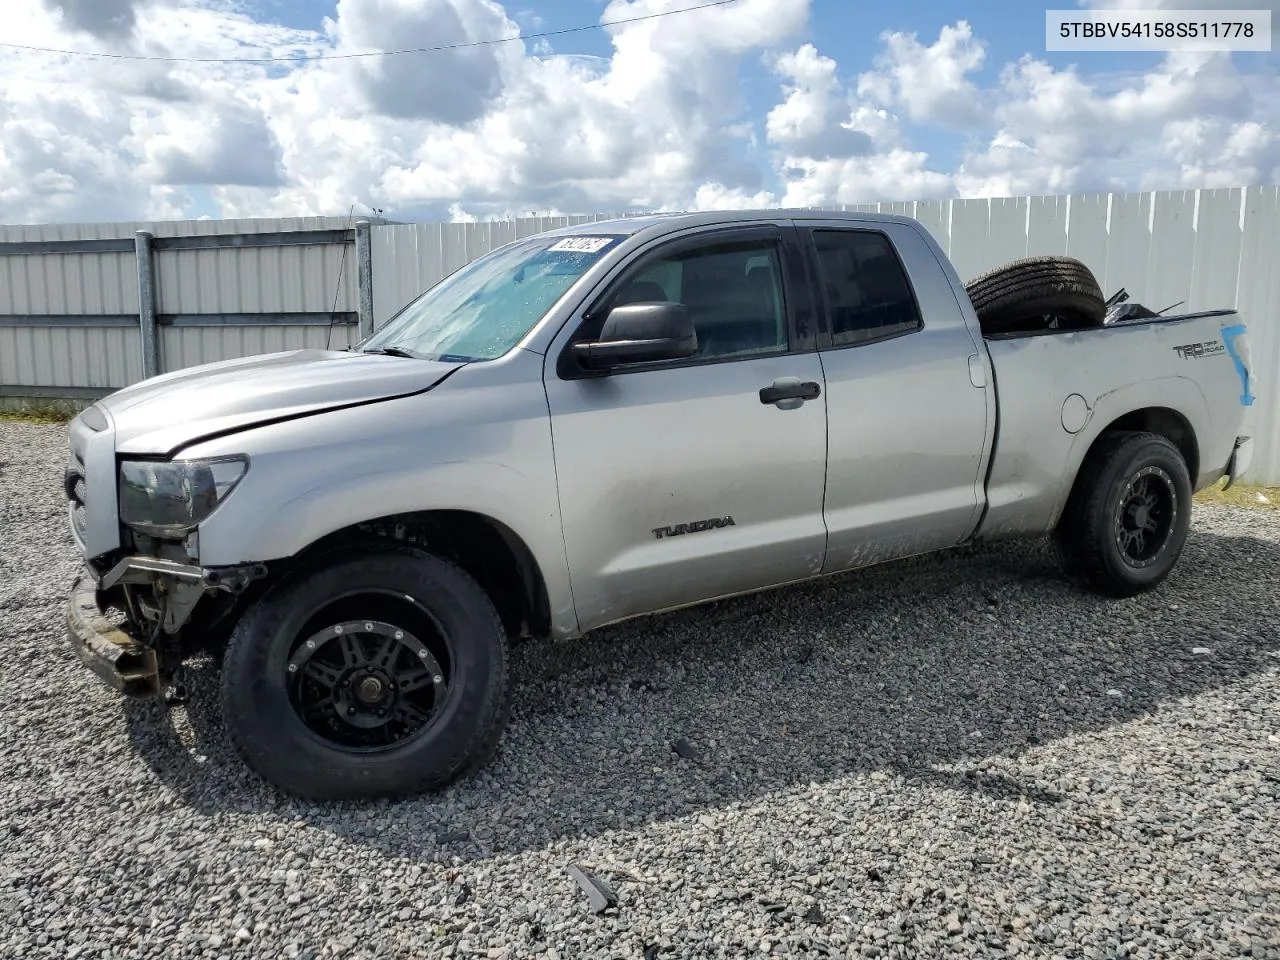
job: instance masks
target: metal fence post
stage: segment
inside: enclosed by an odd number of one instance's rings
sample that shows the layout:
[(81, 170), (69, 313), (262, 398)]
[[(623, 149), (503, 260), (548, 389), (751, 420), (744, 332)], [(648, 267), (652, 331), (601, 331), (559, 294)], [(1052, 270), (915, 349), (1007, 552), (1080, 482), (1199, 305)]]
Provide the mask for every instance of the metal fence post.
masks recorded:
[(135, 232), (135, 251), (137, 264), (141, 355), (144, 380), (159, 374), (158, 343), (156, 325), (156, 307), (152, 242), (153, 236), (150, 232), (141, 230)]
[(364, 339), (374, 333), (371, 234), (371, 223), (365, 219), (355, 223), (355, 242), (357, 263), (358, 314), (360, 338)]

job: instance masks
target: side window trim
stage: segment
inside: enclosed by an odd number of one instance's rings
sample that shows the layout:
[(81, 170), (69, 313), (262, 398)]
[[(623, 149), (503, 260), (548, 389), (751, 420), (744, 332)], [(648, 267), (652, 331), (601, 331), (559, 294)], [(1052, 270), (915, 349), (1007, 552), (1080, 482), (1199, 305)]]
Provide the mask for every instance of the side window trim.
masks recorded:
[[(805, 256), (812, 278), (811, 287), (816, 293), (817, 308), (821, 319), (818, 326), (817, 349), (821, 351), (852, 349), (884, 342), (922, 332), (927, 326), (911, 276), (891, 236), (885, 231), (869, 225), (851, 225), (836, 221), (830, 224), (808, 224), (801, 228)], [(825, 284), (815, 236), (818, 231), (849, 234), (874, 234), (884, 241), (898, 265), (910, 296), (916, 317), (915, 328), (894, 331), (848, 343), (835, 343), (832, 303)]]
[(782, 229), (781, 239), (784, 280), (788, 307), (788, 321), (791, 353), (804, 353), (816, 351), (826, 328), (826, 314), (815, 295), (818, 280), (806, 251), (806, 242), (798, 228), (792, 223)]
[[(600, 318), (600, 311), (627, 284), (656, 261), (690, 250), (720, 245), (761, 241), (772, 243), (779, 265), (779, 279), (782, 285), (784, 324), (787, 343), (782, 349), (764, 352), (690, 358), (629, 365), (615, 369), (610, 376), (710, 365), (786, 355), (795, 352), (796, 337), (795, 320), (795, 299), (800, 293), (796, 290), (795, 263), (796, 246), (794, 226), (774, 223), (740, 225), (683, 235), (661, 241), (641, 251), (624, 267), (610, 279), (599, 293), (589, 299), (571, 322), (573, 331), (565, 341), (556, 361), (557, 377), (562, 380), (588, 379), (595, 376), (579, 369), (572, 359), (572, 347), (582, 327)], [(791, 237), (791, 257), (787, 256), (788, 233)]]

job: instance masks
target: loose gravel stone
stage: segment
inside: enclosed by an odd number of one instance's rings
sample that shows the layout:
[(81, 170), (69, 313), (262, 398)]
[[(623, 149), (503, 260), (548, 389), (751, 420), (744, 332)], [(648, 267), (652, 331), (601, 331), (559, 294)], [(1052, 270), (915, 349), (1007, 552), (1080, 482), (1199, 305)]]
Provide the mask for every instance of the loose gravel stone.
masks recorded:
[[(1106, 601), (1067, 585), (1040, 543), (969, 548), (615, 627), (573, 643), (529, 643), (516, 649), (513, 721), (494, 764), (438, 795), (391, 803), (310, 804), (283, 797), (243, 769), (227, 747), (214, 704), (215, 661), (195, 663), (186, 704), (123, 701), (80, 666), (64, 643), (63, 602), (77, 566), (60, 491), (65, 429), (0, 421), (0, 955), (20, 957), (555, 958), (654, 957), (1280, 957), (1280, 513), (1196, 506), (1187, 552), (1167, 584), (1146, 597)], [(619, 906), (594, 915), (567, 869), (576, 863), (617, 891)], [(700, 750), (696, 764), (680, 758), (670, 745), (683, 737)]]

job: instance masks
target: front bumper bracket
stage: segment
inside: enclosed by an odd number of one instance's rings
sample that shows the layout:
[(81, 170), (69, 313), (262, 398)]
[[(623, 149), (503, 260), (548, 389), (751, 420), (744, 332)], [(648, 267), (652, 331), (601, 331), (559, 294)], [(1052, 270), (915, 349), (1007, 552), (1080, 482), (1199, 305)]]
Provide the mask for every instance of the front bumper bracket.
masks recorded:
[(1254, 444), (1251, 437), (1238, 436), (1235, 441), (1234, 447), (1225, 470), (1227, 482), (1222, 489), (1228, 489), (1251, 467), (1254, 453)]

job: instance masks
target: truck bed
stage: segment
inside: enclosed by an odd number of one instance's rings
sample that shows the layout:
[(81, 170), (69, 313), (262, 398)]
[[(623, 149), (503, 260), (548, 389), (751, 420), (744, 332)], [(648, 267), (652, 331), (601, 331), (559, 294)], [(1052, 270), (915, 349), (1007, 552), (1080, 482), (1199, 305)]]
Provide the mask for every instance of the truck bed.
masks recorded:
[(1249, 402), (1246, 345), (1237, 341), (1244, 328), (1236, 310), (1216, 310), (1150, 318), (1131, 319), (1092, 328), (984, 335), (1001, 413), (987, 480), (988, 508), (979, 532), (984, 539), (999, 539), (1045, 531), (1055, 524), (1079, 466), (1096, 437), (1112, 424), (1144, 430), (1157, 424), (1170, 430), (1184, 453), (1197, 491), (1221, 477), (1233, 450), (1239, 405)]

